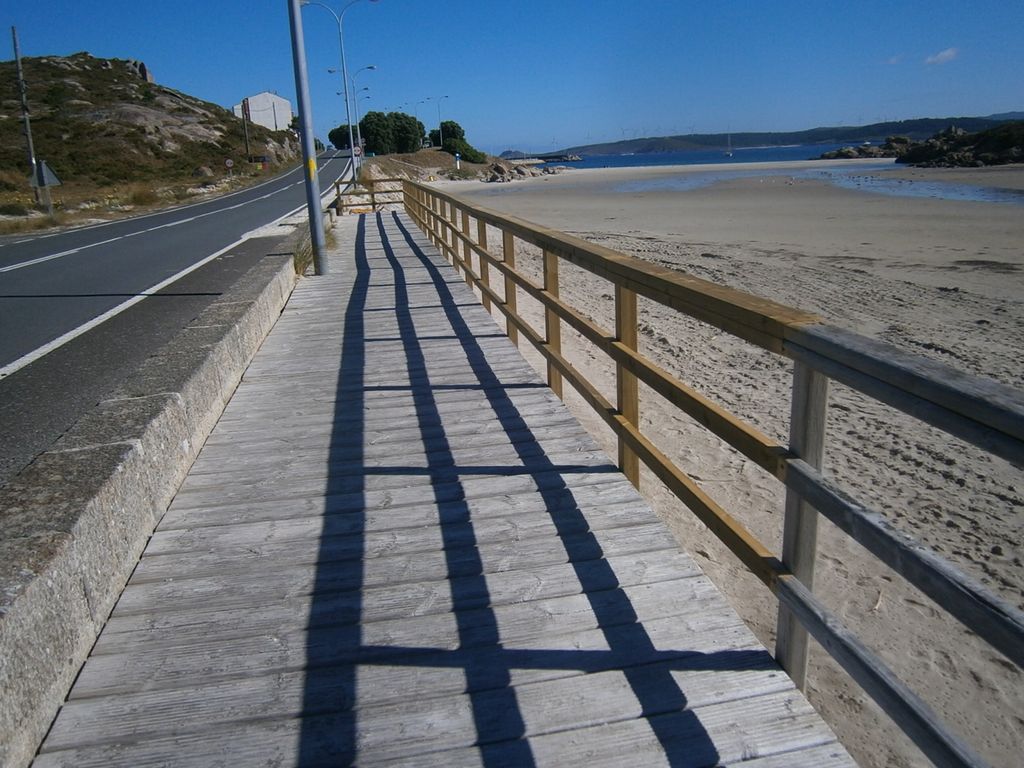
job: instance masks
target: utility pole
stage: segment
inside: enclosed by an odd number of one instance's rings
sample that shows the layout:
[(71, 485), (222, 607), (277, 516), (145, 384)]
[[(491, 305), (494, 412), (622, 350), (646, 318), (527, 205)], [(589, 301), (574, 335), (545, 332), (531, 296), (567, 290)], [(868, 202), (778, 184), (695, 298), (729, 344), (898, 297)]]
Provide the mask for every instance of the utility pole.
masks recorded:
[(309, 91), (307, 69), (300, 9), (300, 0), (288, 0), (295, 81), (300, 120), (300, 135), (305, 171), (307, 204), (315, 275), (325, 275), (328, 270), (323, 258), (325, 245), (317, 167), (317, 159), (313, 131), (313, 121)]
[[(27, 152), (31, 178), (35, 179), (37, 175), (37, 164), (31, 132), (30, 118), (27, 95), (27, 85), (24, 78), (19, 45), (16, 29), (13, 25), (11, 28), (16, 65), (17, 83), (20, 95), (23, 122), (27, 145)], [(40, 202), (40, 187), (34, 188), (36, 202)]]
[(247, 162), (252, 162), (252, 156), (250, 150), (250, 145), (248, 125), (250, 120), (250, 110), (248, 97), (242, 99), (242, 109), (243, 129)]

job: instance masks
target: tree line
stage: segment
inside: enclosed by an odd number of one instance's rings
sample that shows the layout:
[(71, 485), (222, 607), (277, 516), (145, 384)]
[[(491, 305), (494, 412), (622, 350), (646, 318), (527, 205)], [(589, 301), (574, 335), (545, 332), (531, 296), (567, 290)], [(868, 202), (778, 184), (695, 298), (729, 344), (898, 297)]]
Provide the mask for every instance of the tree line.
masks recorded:
[[(412, 115), (400, 112), (385, 113), (371, 110), (365, 114), (358, 124), (358, 135), (362, 137), (364, 151), (369, 154), (381, 155), (399, 153), (413, 153), (426, 146), (438, 147), (452, 155), (459, 154), (464, 161), (475, 163), (486, 163), (486, 155), (472, 147), (466, 140), (464, 129), (455, 121), (442, 121), (439, 128), (426, 132), (422, 123)], [(330, 131), (328, 137), (332, 145), (338, 149), (349, 149), (349, 124), (342, 124)], [(353, 138), (357, 135), (356, 127), (352, 126)]]

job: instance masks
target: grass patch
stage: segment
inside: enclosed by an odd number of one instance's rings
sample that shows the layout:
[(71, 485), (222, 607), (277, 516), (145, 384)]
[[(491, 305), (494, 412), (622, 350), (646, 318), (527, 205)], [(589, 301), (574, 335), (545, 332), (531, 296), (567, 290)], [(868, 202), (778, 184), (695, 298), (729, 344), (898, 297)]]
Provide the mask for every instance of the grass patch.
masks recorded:
[(26, 216), (29, 214), (29, 210), (23, 205), (19, 203), (6, 203), (4, 204), (0, 204), (0, 215), (15, 216)]
[(136, 189), (130, 194), (129, 199), (130, 204), (134, 206), (147, 206), (157, 204), (161, 199), (154, 190), (148, 188)]
[(43, 216), (14, 220), (0, 221), (0, 234), (12, 234), (38, 231), (61, 225), (65, 222), (65, 217), (59, 213), (52, 216)]

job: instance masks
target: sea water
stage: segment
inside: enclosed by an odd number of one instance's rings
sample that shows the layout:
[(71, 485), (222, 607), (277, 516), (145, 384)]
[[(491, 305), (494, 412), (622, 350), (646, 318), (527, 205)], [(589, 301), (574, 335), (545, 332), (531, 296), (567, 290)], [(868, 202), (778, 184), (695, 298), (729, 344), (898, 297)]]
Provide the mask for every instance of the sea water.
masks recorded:
[(822, 154), (849, 144), (819, 144), (765, 147), (734, 148), (731, 156), (720, 150), (703, 150), (623, 155), (593, 155), (568, 163), (550, 163), (545, 165), (567, 165), (573, 168), (618, 168), (658, 166), (729, 165), (733, 167), (621, 183), (615, 184), (615, 191), (626, 192), (693, 190), (726, 180), (753, 177), (780, 176), (818, 179), (845, 188), (886, 195), (1024, 205), (1024, 191), (956, 183), (901, 179), (887, 173), (897, 167), (892, 159), (842, 161), (842, 165), (802, 170), (790, 168), (775, 170), (762, 168), (744, 170), (742, 165), (756, 163), (788, 163), (819, 158)]

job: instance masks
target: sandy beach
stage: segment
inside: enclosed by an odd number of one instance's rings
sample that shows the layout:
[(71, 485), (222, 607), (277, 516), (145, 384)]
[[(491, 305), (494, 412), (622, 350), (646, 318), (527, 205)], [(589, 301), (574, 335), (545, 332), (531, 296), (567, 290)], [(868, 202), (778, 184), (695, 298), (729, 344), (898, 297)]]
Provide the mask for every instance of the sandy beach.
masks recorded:
[[(561, 230), (649, 261), (819, 314), (827, 321), (1019, 389), (1024, 388), (1024, 205), (884, 194), (834, 184), (805, 170), (844, 172), (843, 162), (580, 170), (508, 184), (445, 182), (443, 188), (483, 206)], [(1018, 607), (1024, 607), (1024, 477), (1019, 469), (843, 387), (831, 387), (825, 469), (842, 487)], [(1024, 674), (826, 522), (820, 529), (816, 593), (936, 711), (994, 765), (1018, 765), (1024, 740)], [(787, 440), (791, 365), (781, 358), (641, 299), (641, 351), (770, 437)], [(777, 552), (781, 541), (783, 493), (779, 483), (652, 394), (641, 391), (642, 429), (713, 497)], [(820, 648), (813, 648), (808, 695), (862, 766), (921, 766), (930, 764)], [(700, 523), (647, 473), (641, 490), (765, 644), (774, 646), (776, 601)], [(983, 169), (892, 169), (864, 172), (906, 182), (1024, 191), (1024, 166)], [(607, 329), (612, 327), (612, 288), (583, 271), (563, 267), (561, 294)], [(614, 393), (614, 367), (572, 334), (564, 334), (569, 358), (608, 394)], [(576, 396), (566, 400), (614, 457), (612, 436)], [(519, 262), (536, 273), (538, 255), (524, 248)], [(539, 309), (520, 298), (521, 307), (539, 322)]]

